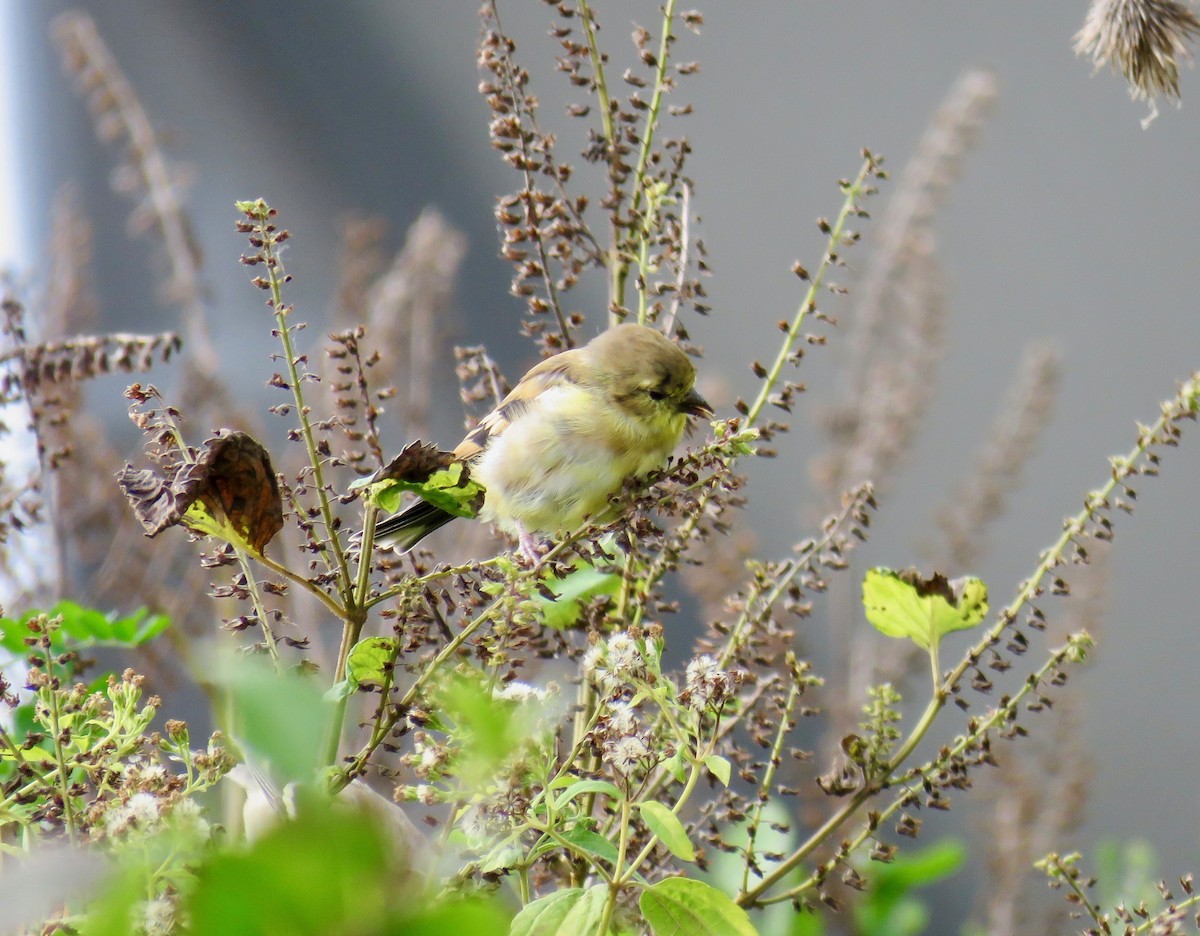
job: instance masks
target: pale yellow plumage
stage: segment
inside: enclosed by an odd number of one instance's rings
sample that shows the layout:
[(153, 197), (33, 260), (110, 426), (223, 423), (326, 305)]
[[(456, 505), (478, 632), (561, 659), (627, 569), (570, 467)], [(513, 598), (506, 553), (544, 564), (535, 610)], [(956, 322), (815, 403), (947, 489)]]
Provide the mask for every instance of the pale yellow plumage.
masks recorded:
[[(531, 369), (501, 403), (455, 448), (455, 456), (469, 464), (472, 477), (487, 489), (480, 517), (520, 536), (523, 551), (532, 558), (533, 533), (550, 534), (578, 529), (587, 519), (606, 519), (610, 498), (629, 477), (641, 476), (663, 465), (680, 440), (689, 415), (712, 415), (711, 407), (694, 391), (695, 369), (680, 348), (654, 329), (627, 323), (604, 332), (584, 347), (566, 351), (545, 360)], [(422, 502), (382, 522), (377, 528), (376, 541), (405, 550), (452, 517)]]

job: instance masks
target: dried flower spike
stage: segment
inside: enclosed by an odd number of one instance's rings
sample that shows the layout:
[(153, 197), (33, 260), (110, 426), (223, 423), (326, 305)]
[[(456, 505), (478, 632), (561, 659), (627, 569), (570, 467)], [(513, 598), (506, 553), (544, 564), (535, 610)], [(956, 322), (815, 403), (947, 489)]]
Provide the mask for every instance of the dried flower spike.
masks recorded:
[(1157, 116), (1156, 97), (1161, 96), (1178, 101), (1180, 96), (1178, 61), (1180, 57), (1191, 59), (1187, 43), (1200, 33), (1200, 19), (1185, 5), (1174, 0), (1093, 0), (1082, 28), (1075, 37), (1074, 50), (1081, 55), (1090, 55), (1097, 69), (1108, 63), (1129, 81), (1131, 96), (1135, 99), (1147, 99), (1152, 110), (1143, 123), (1144, 127)]

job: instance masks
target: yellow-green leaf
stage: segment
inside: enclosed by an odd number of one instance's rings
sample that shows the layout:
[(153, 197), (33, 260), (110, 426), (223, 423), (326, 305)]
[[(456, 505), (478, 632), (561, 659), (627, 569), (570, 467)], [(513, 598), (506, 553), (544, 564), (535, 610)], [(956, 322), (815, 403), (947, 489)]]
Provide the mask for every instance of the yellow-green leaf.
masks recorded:
[(676, 857), (690, 862), (695, 860), (694, 846), (689, 839), (682, 823), (676, 815), (664, 805), (656, 801), (647, 801), (639, 804), (641, 816), (647, 826)]
[(729, 760), (720, 755), (714, 754), (709, 754), (704, 761), (705, 766), (723, 785), (728, 786), (731, 778), (731, 764)]
[(574, 626), (579, 619), (583, 604), (600, 595), (615, 595), (620, 590), (621, 576), (614, 572), (603, 571), (577, 557), (574, 570), (561, 579), (547, 581), (546, 586), (554, 597), (539, 593), (535, 597), (542, 626), (560, 630)]
[(347, 660), (347, 675), (352, 686), (370, 684), (381, 685), (385, 682), (388, 667), (396, 660), (396, 643), (394, 638), (380, 637), (371, 637), (360, 641), (353, 647)]
[(757, 932), (745, 911), (719, 890), (701, 881), (682, 877), (671, 877), (643, 890), (638, 905), (656, 936), (757, 936)]
[(569, 888), (555, 891), (529, 903), (513, 919), (508, 936), (574, 936), (561, 928), (564, 921), (584, 893), (581, 888)]
[(868, 620), (885, 635), (900, 638), (907, 637), (927, 650), (949, 632), (973, 627), (982, 621), (988, 612), (987, 587), (980, 579), (971, 577), (949, 580), (938, 572), (927, 578), (913, 569), (899, 571), (878, 567), (868, 571), (863, 582), (863, 603)]

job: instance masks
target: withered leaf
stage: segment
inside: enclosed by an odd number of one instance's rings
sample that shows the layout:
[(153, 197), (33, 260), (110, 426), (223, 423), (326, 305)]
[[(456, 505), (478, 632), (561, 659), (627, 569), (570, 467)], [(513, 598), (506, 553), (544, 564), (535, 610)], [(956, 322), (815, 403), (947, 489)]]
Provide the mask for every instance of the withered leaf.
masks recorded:
[(198, 532), (230, 541), (239, 540), (256, 552), (261, 552), (283, 525), (282, 499), (268, 451), (245, 432), (222, 433), (205, 443), (197, 461), (180, 466), (173, 477), (168, 478), (151, 469), (136, 469), (128, 463), (118, 474), (118, 482), (148, 536), (153, 537), (170, 526), (182, 524)]
[(439, 450), (436, 445), (417, 440), (407, 446), (383, 468), (369, 479), (371, 483), (382, 481), (401, 481), (413, 483), (422, 483), (428, 480), (434, 472), (449, 467), (454, 460), (454, 453)]

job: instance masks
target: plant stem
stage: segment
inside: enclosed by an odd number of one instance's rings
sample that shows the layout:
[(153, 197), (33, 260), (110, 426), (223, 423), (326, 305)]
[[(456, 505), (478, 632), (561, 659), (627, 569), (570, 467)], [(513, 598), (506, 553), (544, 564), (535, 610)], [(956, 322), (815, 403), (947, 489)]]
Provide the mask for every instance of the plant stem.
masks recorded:
[[(663, 7), (663, 17), (659, 48), (655, 69), (655, 81), (654, 90), (644, 122), (636, 167), (633, 176), (630, 215), (635, 217), (642, 205), (643, 195), (646, 185), (646, 173), (651, 155), (663, 95), (667, 87), (666, 76), (670, 45), (673, 39), (673, 23), (676, 0), (667, 0)], [(626, 280), (628, 276), (629, 261), (621, 256), (613, 276), (613, 294), (611, 298), (616, 305), (623, 306)], [(644, 233), (641, 238), (641, 264), (645, 262), (644, 256), (648, 246), (648, 234)], [(644, 306), (645, 298), (643, 285), (638, 321), (644, 324)], [(644, 279), (645, 270), (643, 265), (642, 274)]]
[(610, 243), (606, 264), (609, 274), (609, 326), (619, 324), (614, 310), (623, 306), (624, 276), (623, 271), (625, 264), (621, 256), (621, 224), (619, 219), (617, 198), (620, 194), (621, 188), (616, 172), (618, 138), (613, 115), (613, 106), (609, 93), (603, 59), (596, 40), (594, 15), (587, 0), (578, 0), (578, 8), (593, 71), (594, 82), (608, 159), (608, 174), (614, 206), (610, 213)]
[(283, 301), (282, 288), (284, 271), (275, 249), (275, 238), (279, 235), (268, 230), (270, 214), (265, 208), (258, 217), (263, 254), (271, 296), (271, 306), (277, 322), (277, 330), (283, 349), (289, 387), (293, 395), (300, 431), (313, 473), (313, 480), (319, 507), (326, 532), (326, 539), (319, 544), (322, 551), (332, 548), (343, 601), (349, 611), (352, 607), (351, 578), (345, 553), (341, 543), (323, 474), (323, 461), (317, 446), (301, 384), (303, 377), (298, 366), (298, 360), (292, 340), (292, 330), (287, 320), (290, 309)]
[(271, 558), (264, 553), (253, 553), (255, 559), (272, 571), (306, 590), (316, 598), (339, 619), (344, 619), (348, 612), (337, 600), (311, 581), (299, 575)]
[(53, 673), (49, 646), (47, 643), (46, 656), (47, 667), (46, 674), (49, 682), (44, 691), (49, 712), (60, 798), (62, 803), (63, 819), (71, 845), (76, 844), (76, 832), (74, 811), (70, 791), (70, 774), (62, 742), (62, 729), (60, 721), (59, 693), (58, 680)]
[(265, 638), (265, 644), (276, 672), (281, 671), (281, 662), (278, 651), (276, 638), (270, 625), (267, 610), (262, 598), (248, 555), (235, 540), (230, 542), (246, 580), (246, 586)]
[(613, 873), (613, 879), (609, 884), (607, 898), (600, 923), (596, 930), (597, 936), (605, 936), (608, 932), (615, 910), (621, 887), (624, 882), (622, 877), (623, 867), (629, 842), (632, 805), (629, 797), (625, 796), (621, 802), (621, 818), (618, 842), (618, 852)]
[(785, 339), (761, 386), (760, 391), (745, 417), (744, 425), (748, 427), (755, 425), (761, 412), (778, 382), (783, 369), (791, 356), (808, 313), (816, 308), (816, 295), (822, 285), (828, 269), (837, 259), (846, 222), (852, 213), (858, 210), (857, 202), (866, 191), (865, 180), (877, 168), (877, 162), (873, 156), (867, 156), (854, 181), (843, 186), (844, 201), (828, 236), (826, 250), (821, 262), (811, 278), (805, 297), (788, 328)]
[(741, 892), (747, 892), (750, 872), (754, 859), (754, 846), (763, 811), (767, 802), (777, 768), (781, 762), (783, 743), (788, 731), (792, 728), (791, 716), (800, 693), (800, 685), (793, 679), (780, 719), (772, 747), (771, 755), (767, 762), (767, 768), (759, 784), (759, 795), (753, 809), (751, 818), (747, 825), (747, 843), (743, 860)]
[[(1091, 638), (1084, 632), (1070, 636), (1065, 646), (1054, 651), (1037, 671), (1024, 681), (1020, 689), (1003, 705), (993, 710), (976, 726), (976, 730), (958, 738), (955, 744), (939, 752), (938, 756), (901, 776), (876, 785), (867, 792), (864, 801), (885, 787), (897, 783), (904, 784), (897, 796), (874, 817), (874, 822), (867, 824), (858, 834), (842, 843), (838, 855), (848, 855), (863, 844), (874, 832), (878, 825), (892, 816), (914, 791), (921, 788), (925, 779), (937, 772), (950, 760), (961, 755), (984, 734), (1012, 717), (1023, 700), (1057, 667), (1091, 643)], [(818, 883), (821, 878), (819, 870), (805, 881), (783, 893), (764, 899), (754, 899), (748, 894), (738, 900), (743, 907), (752, 903), (763, 905), (791, 900)], [(917, 743), (906, 742), (905, 746), (893, 757), (885, 774), (890, 774), (909, 755)], [(910, 737), (910, 742), (919, 730), (923, 734), (937, 713), (932, 699), (919, 726)], [(831, 860), (824, 868), (830, 871), (837, 860)], [(767, 888), (761, 886), (755, 890), (760, 893)], [(774, 873), (770, 876), (777, 881), (779, 876)]]

